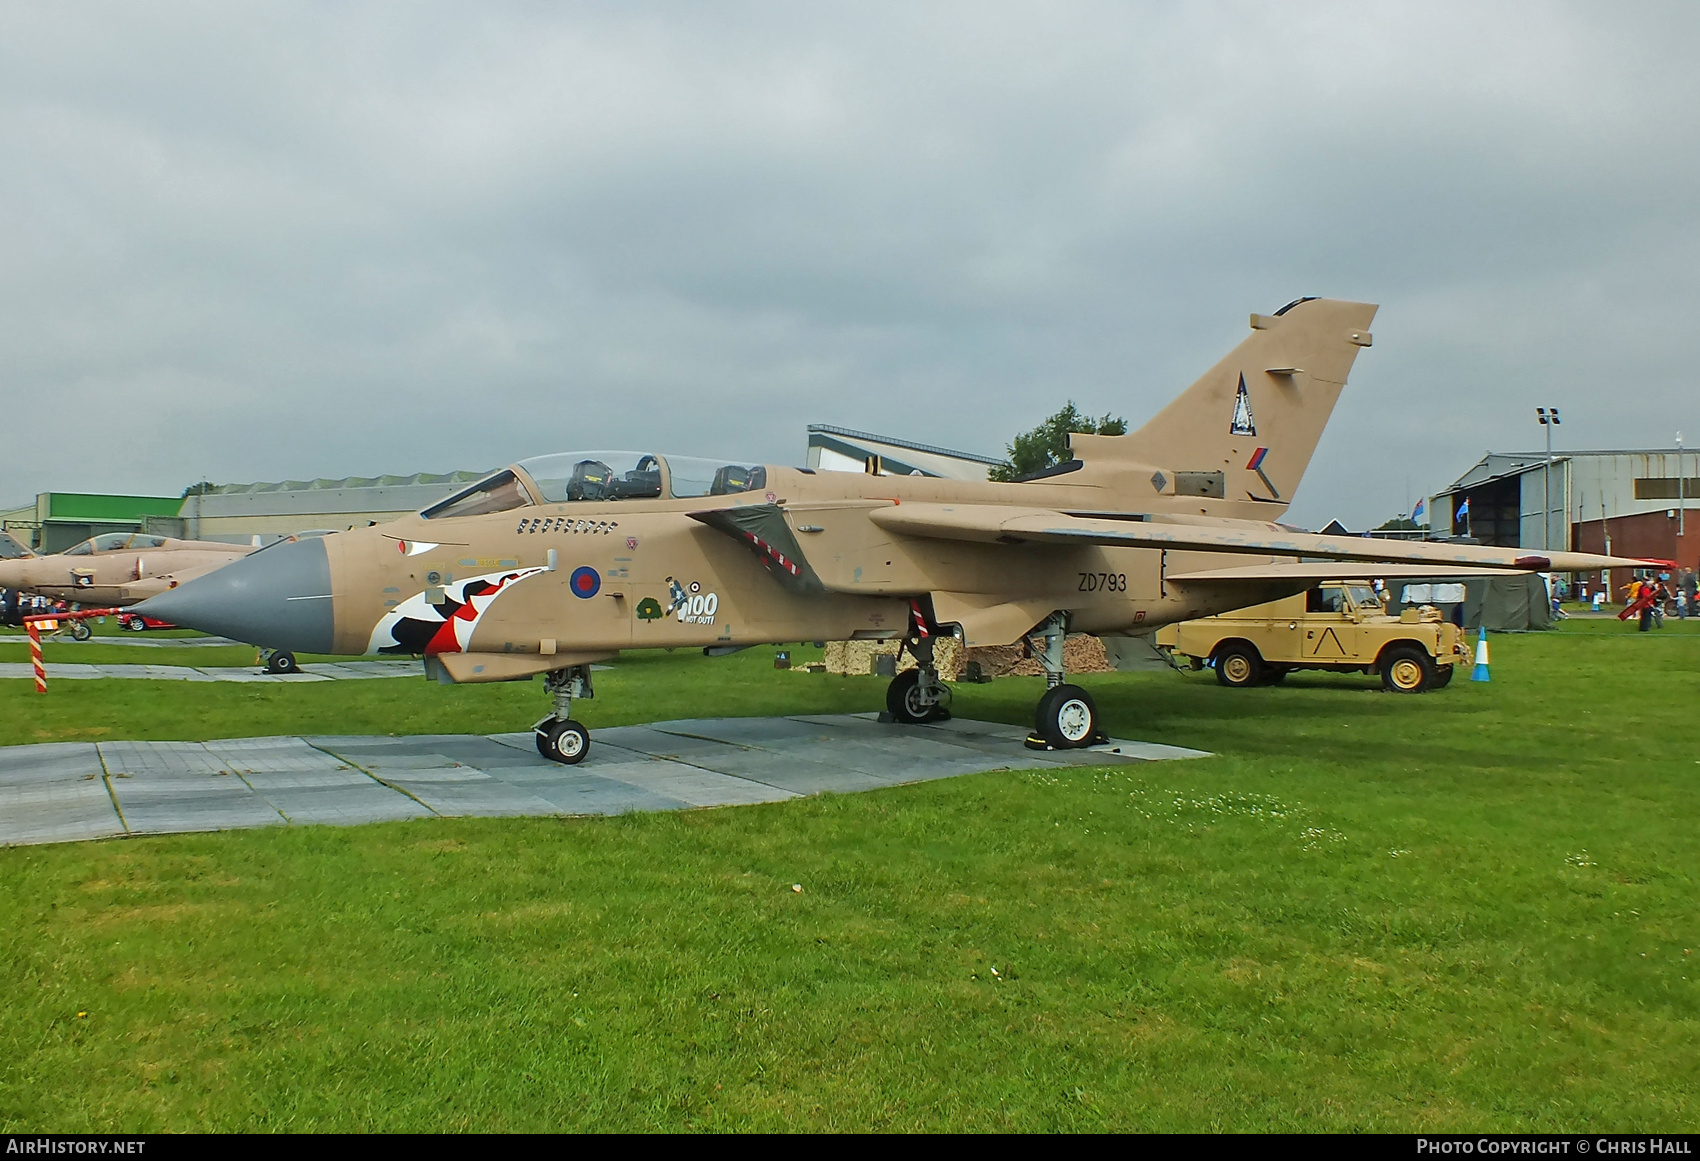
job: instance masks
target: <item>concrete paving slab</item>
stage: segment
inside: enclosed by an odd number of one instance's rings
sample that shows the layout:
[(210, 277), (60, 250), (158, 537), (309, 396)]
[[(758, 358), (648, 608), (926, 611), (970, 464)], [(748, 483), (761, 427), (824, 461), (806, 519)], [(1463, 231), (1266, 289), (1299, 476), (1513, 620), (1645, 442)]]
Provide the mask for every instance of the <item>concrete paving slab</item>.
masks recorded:
[(222, 761), (227, 768), (243, 773), (269, 773), (327, 771), (351, 771), (357, 780), (364, 780), (349, 764), (297, 737), (282, 736), (250, 739), (221, 739), (203, 743), (207, 752)]
[(405, 780), (386, 778), (386, 782), (403, 791), (438, 815), (491, 817), (502, 816), (551, 815), (560, 812), (548, 801), (523, 788), (479, 773), (478, 778), (435, 781), (422, 780), (411, 777)]
[(503, 745), (489, 738), (475, 735), (434, 737), (429, 743), (431, 753), (439, 755), (450, 762), (479, 769), (494, 775), (499, 771), (514, 767), (530, 767), (560, 771), (561, 765), (543, 758), (537, 751), (531, 735), (525, 735), (529, 743), (523, 750)]
[[(272, 674), (255, 667), (196, 667), (123, 663), (99, 664), (48, 662), (46, 668), (48, 681), (103, 679), (286, 684), (417, 676), (420, 672), (417, 663), (374, 662), (370, 663), (307, 663), (294, 673)], [(0, 666), (0, 679), (33, 679), (33, 669), (29, 663), (3, 662)]]
[(202, 742), (141, 742), (120, 741), (96, 743), (108, 775), (144, 776), (148, 775), (225, 774), (230, 771), (221, 758), (209, 752)]
[(709, 739), (729, 744), (767, 747), (778, 741), (793, 739), (810, 739), (823, 742), (831, 739), (830, 727), (823, 727), (815, 723), (793, 718), (755, 718), (751, 719), (692, 719), (655, 723), (652, 728), (661, 732), (682, 736)]
[[(243, 644), (226, 638), (213, 636), (204, 636), (169, 638), (125, 633), (113, 635), (97, 635), (85, 641), (77, 641), (65, 635), (46, 637), (58, 644), (80, 646), (112, 646), (154, 648), (181, 648), (226, 647)], [(0, 642), (27, 643), (27, 633), (19, 631), (0, 631)]]
[(363, 767), (371, 776), (387, 783), (399, 783), (438, 784), (486, 781), (490, 780), (490, 775), (476, 768), (449, 763), (440, 759), (436, 765), (385, 765), (371, 764)]
[(340, 776), (334, 774), (247, 776), (262, 798), (292, 824), (354, 825), (383, 821), (396, 821), (430, 816), (433, 812), (424, 805), (391, 787), (361, 775), (358, 782), (331, 784), (293, 784), (270, 779), (290, 779), (308, 783)]
[[(827, 792), (846, 793), (878, 789), (894, 784), (890, 781), (827, 762), (815, 760), (809, 755), (818, 751), (818, 745), (811, 747), (800, 743), (797, 751), (785, 751), (744, 748), (727, 755), (716, 764), (712, 755), (700, 759), (710, 768), (798, 795), (806, 795)], [(979, 769), (989, 768), (984, 762), (978, 762)]]
[(75, 781), (44, 781), (29, 785), (0, 785), (0, 844), (13, 845), (84, 840), (116, 836), (126, 833), (104, 780), (96, 775)]
[(343, 825), (441, 814), (468, 816), (599, 814), (772, 802), (820, 792), (851, 792), (1005, 768), (1040, 768), (1200, 756), (1200, 750), (1123, 741), (1088, 751), (1031, 752), (1019, 727), (960, 720), (910, 727), (882, 724), (871, 714), (724, 720), (686, 720), (598, 730), (586, 761), (573, 767), (539, 757), (531, 732), (489, 735), (278, 737), (192, 742), (101, 742), (0, 747), (0, 844), (46, 842), (134, 833), (159, 833), (307, 823)]
[(611, 763), (591, 768), (597, 775), (648, 793), (676, 799), (697, 807), (750, 804), (777, 801), (800, 796), (794, 792), (753, 780), (672, 761), (656, 761), (645, 763), (632, 761)]
[(612, 728), (596, 731), (592, 739), (592, 755), (597, 746), (612, 747), (667, 760), (691, 761), (695, 758), (724, 754), (738, 749), (734, 745), (703, 737), (671, 732), (658, 726), (642, 725)]
[(72, 742), (21, 745), (0, 747), (0, 786), (32, 784), (53, 781), (78, 781), (103, 778), (105, 771), (96, 744)]
[(131, 778), (113, 777), (110, 781), (127, 829), (132, 834), (193, 832), (281, 825), (287, 820), (237, 775), (225, 774), (195, 777), (160, 775)]
[(628, 782), (599, 778), (563, 782), (526, 784), (527, 789), (556, 808), (552, 813), (572, 815), (611, 815), (638, 812), (671, 811), (691, 808), (694, 804), (669, 796), (644, 790)]

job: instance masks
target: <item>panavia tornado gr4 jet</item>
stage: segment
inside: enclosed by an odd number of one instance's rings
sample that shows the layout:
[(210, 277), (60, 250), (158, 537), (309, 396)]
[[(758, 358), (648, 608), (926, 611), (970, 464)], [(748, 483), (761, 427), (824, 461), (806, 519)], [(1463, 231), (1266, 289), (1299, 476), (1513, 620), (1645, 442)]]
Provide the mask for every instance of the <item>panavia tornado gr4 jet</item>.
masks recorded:
[(142, 533), (117, 532), (98, 535), (56, 555), (27, 554), (0, 561), (0, 587), (27, 591), (56, 600), (70, 600), (84, 605), (129, 606), (239, 559), (254, 551), (251, 546), (178, 539)]
[(1275, 599), (1342, 577), (1593, 568), (1630, 563), (1597, 556), (1301, 534), (1273, 522), (1286, 509), (1359, 350), (1370, 345), (1374, 305), (1306, 298), (1251, 322), (1252, 335), (1137, 432), (1123, 436), (1074, 435), (1071, 460), (1022, 483), (853, 474), (633, 452), (577, 452), (526, 459), (409, 518), (305, 541), (281, 543), (141, 604), (140, 613), (273, 648), (336, 654), (423, 654), (426, 673), (446, 682), (504, 681), (544, 674), (554, 711), (535, 726), (540, 752), (573, 764), (588, 753), (589, 733), (570, 717), (572, 698), (592, 696), (590, 664), (631, 648), (700, 647), (710, 656), (764, 643), (903, 638), (919, 665), (891, 682), (886, 705), (900, 723), (945, 716), (949, 693), (933, 664), (933, 642), (952, 633), (971, 646), (1029, 641), (1049, 675), (1031, 744), (1055, 747), (1087, 746), (1101, 738), (1093, 699), (1063, 673), (1064, 632), (1127, 634)]

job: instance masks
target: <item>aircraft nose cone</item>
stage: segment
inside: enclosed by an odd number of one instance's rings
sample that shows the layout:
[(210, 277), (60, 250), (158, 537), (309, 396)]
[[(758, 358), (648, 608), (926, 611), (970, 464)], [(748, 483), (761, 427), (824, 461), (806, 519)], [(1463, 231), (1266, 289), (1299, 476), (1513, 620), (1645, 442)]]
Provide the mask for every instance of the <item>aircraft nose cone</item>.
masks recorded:
[(333, 649), (333, 616), (330, 571), (326, 547), (322, 538), (278, 543), (139, 603), (131, 611), (168, 622), (268, 648), (327, 653)]

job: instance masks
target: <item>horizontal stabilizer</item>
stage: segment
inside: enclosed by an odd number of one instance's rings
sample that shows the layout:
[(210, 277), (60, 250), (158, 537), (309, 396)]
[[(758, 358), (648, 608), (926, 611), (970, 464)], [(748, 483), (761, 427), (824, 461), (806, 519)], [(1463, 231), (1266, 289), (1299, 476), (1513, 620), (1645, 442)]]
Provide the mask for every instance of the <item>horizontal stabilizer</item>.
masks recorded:
[(1170, 523), (1134, 515), (1127, 519), (1078, 518), (1058, 511), (994, 505), (908, 503), (871, 511), (870, 519), (890, 532), (920, 537), (1011, 544), (1085, 544), (1355, 561), (1469, 566), (1512, 571), (1590, 571), (1613, 567), (1645, 567), (1641, 560), (1569, 552), (1534, 555), (1523, 550), (1436, 542), (1413, 542), (1360, 537), (1336, 537), (1290, 532), (1279, 526), (1246, 521), (1214, 520), (1207, 524)]

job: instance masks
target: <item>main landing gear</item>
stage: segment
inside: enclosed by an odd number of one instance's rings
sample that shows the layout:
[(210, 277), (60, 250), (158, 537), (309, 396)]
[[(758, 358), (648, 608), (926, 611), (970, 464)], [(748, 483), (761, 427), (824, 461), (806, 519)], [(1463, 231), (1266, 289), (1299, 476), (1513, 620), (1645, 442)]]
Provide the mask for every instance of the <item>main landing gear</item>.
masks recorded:
[(578, 665), (545, 674), (544, 685), (554, 702), (554, 713), (538, 722), (534, 727), (537, 749), (543, 757), (565, 764), (576, 764), (584, 759), (590, 748), (589, 730), (580, 723), (571, 719), (571, 704), (574, 697), (592, 699), (594, 695), (589, 665)]
[[(1085, 689), (1065, 683), (1064, 656), (1067, 622), (1067, 614), (1057, 611), (1028, 636), (1028, 647), (1044, 668), (1048, 688), (1038, 704), (1034, 732), (1024, 742), (1028, 748), (1042, 750), (1081, 748), (1104, 743), (1107, 739), (1099, 727), (1095, 703)], [(1043, 639), (1043, 647), (1037, 645), (1035, 637)]]

